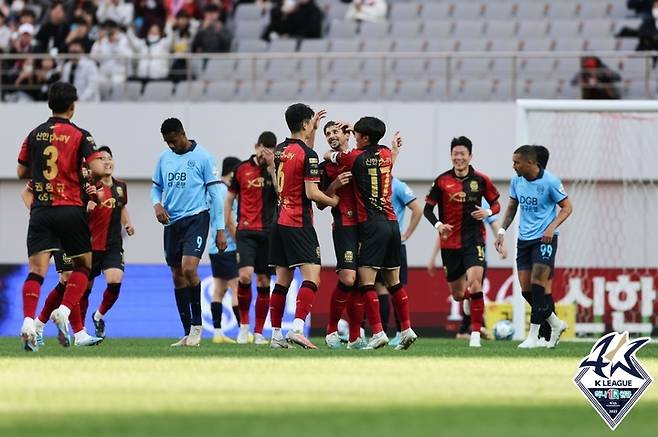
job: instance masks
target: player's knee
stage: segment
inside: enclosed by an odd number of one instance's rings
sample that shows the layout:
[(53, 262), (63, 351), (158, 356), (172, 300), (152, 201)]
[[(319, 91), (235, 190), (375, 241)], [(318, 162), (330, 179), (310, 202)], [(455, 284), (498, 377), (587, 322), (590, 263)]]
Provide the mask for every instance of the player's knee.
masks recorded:
[(339, 278), (340, 282), (349, 287), (353, 287), (355, 285), (356, 277), (356, 273), (355, 271), (347, 270), (341, 270), (339, 274)]
[(469, 290), (474, 291), (481, 291), (482, 289), (482, 282), (478, 279), (467, 280), (467, 286)]
[(239, 274), (239, 282), (243, 284), (246, 284), (251, 283), (252, 279), (252, 274), (249, 272), (244, 271), (240, 271)]
[(196, 282), (197, 276), (197, 269), (194, 267), (188, 266), (184, 266), (182, 269), (182, 273), (184, 278), (191, 284), (195, 282)]
[(458, 301), (462, 301), (464, 298), (465, 291), (463, 290), (452, 290), (451, 293), (454, 300)]

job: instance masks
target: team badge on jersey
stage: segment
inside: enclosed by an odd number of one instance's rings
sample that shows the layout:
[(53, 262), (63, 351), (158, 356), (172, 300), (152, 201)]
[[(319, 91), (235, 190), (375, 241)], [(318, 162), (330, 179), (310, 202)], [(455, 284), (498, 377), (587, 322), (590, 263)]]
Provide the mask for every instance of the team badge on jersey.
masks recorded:
[(479, 185), (477, 181), (473, 180), (470, 183), (470, 190), (473, 192), (477, 192), (479, 189)]
[(354, 258), (354, 256), (353, 251), (346, 251), (344, 254), (344, 261), (349, 263), (353, 262)]
[(627, 331), (622, 334), (613, 332), (603, 337), (593, 346), (589, 355), (580, 363), (579, 370), (574, 379), (576, 385), (610, 428), (614, 430), (633, 407), (652, 383), (651, 377), (636, 358), (636, 353), (649, 342), (650, 338), (641, 338), (630, 341)]
[(120, 197), (124, 197), (123, 187), (119, 186), (116, 188), (117, 196)]

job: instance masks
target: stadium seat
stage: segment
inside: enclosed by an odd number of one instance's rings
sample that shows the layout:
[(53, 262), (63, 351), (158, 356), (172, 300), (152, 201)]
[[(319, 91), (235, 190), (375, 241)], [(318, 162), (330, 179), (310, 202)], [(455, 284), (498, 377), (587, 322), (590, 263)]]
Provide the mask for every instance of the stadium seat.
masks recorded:
[(236, 23), (235, 32), (235, 37), (239, 40), (248, 38), (255, 39), (260, 38), (262, 31), (263, 33), (264, 27), (263, 22), (259, 21), (242, 21)]
[(232, 101), (236, 98), (237, 94), (237, 88), (239, 87), (239, 83), (235, 81), (219, 81), (217, 82), (213, 82), (208, 85), (205, 95), (203, 96), (203, 100), (208, 101), (218, 101), (222, 102), (227, 101)]
[(609, 14), (612, 9), (611, 2), (605, 1), (586, 1), (578, 4), (577, 15), (581, 18), (586, 20), (593, 19), (601, 19), (609, 17)]
[(363, 100), (363, 96), (365, 95), (367, 86), (364, 81), (354, 80), (332, 80), (326, 92), (326, 99), (333, 101), (356, 101)]
[(173, 86), (172, 82), (168, 81), (152, 81), (147, 83), (146, 83), (141, 99), (142, 101), (153, 102), (167, 101), (171, 99), (173, 91)]
[(355, 38), (353, 39), (337, 39), (332, 41), (329, 49), (333, 52), (356, 52), (361, 50), (361, 42)]
[(297, 101), (300, 90), (300, 81), (277, 80), (267, 84), (263, 94), (260, 96), (263, 101)]
[(584, 37), (589, 38), (597, 38), (611, 36), (613, 33), (613, 21), (606, 19), (601, 20), (587, 20), (583, 22), (583, 26), (581, 32)]
[(388, 36), (388, 32), (390, 26), (388, 22), (362, 22), (360, 28), (360, 36), (365, 39), (366, 38), (383, 38)]
[(391, 5), (390, 18), (393, 23), (400, 21), (411, 20), (417, 20), (419, 16), (420, 10), (420, 5), (414, 2), (410, 3), (406, 3), (396, 2)]
[(356, 36), (357, 32), (357, 24), (355, 21), (347, 20), (333, 20), (330, 25), (329, 30), (329, 37), (333, 39), (340, 38), (352, 38)]
[(570, 81), (577, 75), (580, 70), (580, 59), (576, 57), (570, 57), (568, 58), (560, 58), (557, 62), (555, 69), (553, 72), (552, 77), (558, 79), (566, 81)]
[(387, 98), (394, 101), (422, 101), (427, 100), (431, 90), (431, 82), (427, 80), (399, 80), (391, 83), (387, 93)]
[(427, 77), (426, 68), (428, 61), (425, 59), (415, 59), (399, 59), (392, 61), (391, 69), (389, 73), (389, 76), (394, 79), (409, 80), (419, 80)]
[(421, 27), (421, 23), (418, 21), (396, 21), (392, 23), (390, 31), (390, 38), (417, 38), (420, 33)]
[(269, 47), (269, 51), (272, 52), (291, 53), (297, 50), (298, 41), (293, 39), (278, 39), (270, 42)]
[(326, 18), (331, 21), (332, 20), (344, 20), (346, 16), (349, 5), (347, 4), (336, 1), (332, 1), (329, 5), (328, 12)]
[(485, 17), (489, 20), (509, 20), (513, 15), (513, 5), (511, 1), (491, 1), (486, 4)]
[(426, 50), (428, 52), (450, 52), (458, 50), (459, 41), (451, 39), (440, 39), (436, 40), (429, 40)]
[(141, 94), (142, 84), (139, 82), (134, 82), (129, 82), (113, 83), (111, 87), (110, 98), (111, 101), (134, 101), (138, 100)]
[(517, 71), (517, 73), (520, 77), (533, 80), (546, 79), (550, 78), (554, 70), (556, 62), (554, 58), (526, 58), (522, 59), (520, 67)]
[(494, 21), (488, 21), (486, 25), (485, 30), (487, 36), (492, 39), (501, 39), (514, 38), (516, 34), (517, 22), (510, 20), (496, 20)]
[(301, 59), (297, 69), (297, 77), (308, 79), (312, 78), (314, 79), (318, 77), (318, 73), (323, 71), (323, 66), (329, 66), (329, 61), (324, 61), (316, 59), (310, 58), (309, 59)]
[(535, 21), (526, 20), (526, 21), (520, 21), (517, 33), (520, 38), (542, 38), (546, 36), (548, 28), (548, 22), (543, 20), (539, 20)]
[(511, 76), (508, 78), (504, 78), (497, 80), (496, 79), (492, 81), (492, 93), (490, 97), (491, 101), (508, 101), (513, 99), (512, 94), (512, 87)]
[(551, 2), (550, 7), (548, 11), (547, 16), (553, 20), (565, 20), (574, 19), (576, 16), (578, 4), (577, 2), (573, 1), (558, 0), (558, 1)]
[(456, 22), (454, 30), (454, 37), (458, 39), (476, 39), (481, 38), (483, 33), (484, 27), (484, 22), (481, 20), (474, 21), (460, 21)]
[(479, 39), (464, 39), (459, 41), (457, 49), (460, 52), (482, 52), (490, 50), (491, 42), (481, 38)]
[(540, 20), (544, 18), (548, 10), (548, 4), (543, 1), (529, 1), (527, 0), (518, 2), (514, 8), (514, 15), (517, 19), (522, 21), (529, 20)]
[(361, 77), (366, 78), (380, 78), (391, 70), (392, 62), (391, 60), (370, 58), (364, 60), (361, 67)]
[(479, 20), (483, 15), (485, 8), (485, 4), (483, 4), (478, 1), (466, 2), (468, 1), (461, 1), (454, 4), (452, 15), (456, 20)]
[[(427, 63), (426, 70), (427, 78), (435, 80), (438, 79), (443, 79), (447, 77), (447, 73), (448, 63), (447, 59), (443, 58), (439, 59), (433, 58), (435, 59), (430, 59)], [(454, 59), (451, 59), (450, 64), (454, 63)]]
[(236, 61), (232, 59), (210, 59), (208, 62), (202, 76), (204, 80), (214, 81), (217, 80), (231, 79), (236, 78), (235, 72), (236, 68)]
[(177, 84), (175, 90), (173, 97), (173, 101), (197, 101), (201, 100), (204, 93), (205, 85), (203, 81), (182, 81)]
[(427, 44), (425, 40), (419, 39), (394, 39), (394, 43), (393, 50), (396, 52), (420, 52), (425, 51)]
[(250, 38), (243, 38), (238, 40), (237, 45), (237, 52), (244, 53), (257, 53), (264, 52), (268, 50), (268, 43), (260, 39)]
[(636, 48), (638, 43), (637, 39), (633, 38), (620, 38), (616, 39), (616, 50), (622, 51), (626, 51), (630, 52), (635, 51), (635, 47)]
[(329, 40), (323, 39), (304, 39), (301, 43), (299, 50), (301, 52), (325, 53), (325, 52), (329, 51)]
[(255, 4), (240, 3), (237, 8), (235, 14), (234, 19), (238, 22), (249, 21), (262, 20), (264, 15), (264, 11), (262, 8)]
[(493, 90), (493, 86), (491, 80), (460, 80), (453, 94), (453, 99), (461, 101), (487, 101), (491, 100)]
[(484, 79), (490, 76), (492, 60), (488, 58), (464, 58), (462, 59), (455, 59), (451, 66), (452, 77), (463, 79)]
[(638, 58), (628, 57), (622, 59), (620, 63), (620, 73), (623, 79), (630, 79), (635, 80), (637, 79), (644, 80), (652, 71), (650, 58)]
[(423, 3), (421, 15), (424, 20), (445, 20), (449, 19), (452, 15), (453, 5), (448, 2), (432, 2), (428, 3)]
[(262, 70), (263, 76), (258, 76), (270, 80), (279, 81), (289, 79), (295, 77), (298, 69), (299, 61), (296, 59), (271, 59), (265, 63), (267, 64)]
[(507, 51), (512, 52), (520, 50), (520, 41), (514, 38), (508, 38), (504, 39), (495, 39), (491, 40), (490, 51)]
[(563, 38), (561, 39), (556, 39), (555, 42), (554, 50), (560, 52), (583, 51), (585, 47), (585, 41), (580, 38)]
[(386, 38), (379, 38), (375, 39), (372, 38), (368, 39), (363, 39), (361, 46), (361, 52), (383, 52), (387, 53), (391, 51), (393, 46), (393, 40)]
[(360, 59), (346, 58), (341, 58), (337, 59), (334, 59), (329, 62), (329, 67), (324, 76), (330, 79), (341, 80), (354, 79), (358, 78), (360, 74), (362, 61)]
[[(512, 58), (499, 58), (492, 61), (490, 68), (490, 76), (497, 79), (511, 80), (513, 71), (514, 61)], [(520, 65), (520, 62), (516, 61), (517, 67), (517, 72)]]
[(619, 86), (622, 98), (629, 99), (651, 99), (655, 98), (656, 93), (656, 89), (651, 89), (651, 85), (647, 90), (647, 83), (643, 80), (625, 80)]
[(544, 38), (538, 39), (530, 39), (522, 40), (521, 43), (520, 49), (525, 52), (542, 51), (549, 51), (553, 50), (554, 46), (554, 41), (550, 39)]
[(626, 2), (620, 1), (612, 1), (610, 4), (610, 8), (608, 14), (609, 17), (613, 19), (621, 19), (625, 18), (631, 14), (630, 10), (626, 6)]
[(571, 38), (575, 37), (580, 36), (581, 21), (576, 20), (554, 20), (550, 22), (549, 35), (555, 38)]
[(612, 51), (616, 50), (617, 42), (614, 38), (610, 37), (610, 38), (595, 39), (591, 39), (586, 41), (586, 50), (591, 51)]
[(448, 38), (452, 37), (453, 23), (449, 21), (445, 20), (434, 20), (430, 21), (424, 21), (422, 28), (422, 36), (429, 40)]

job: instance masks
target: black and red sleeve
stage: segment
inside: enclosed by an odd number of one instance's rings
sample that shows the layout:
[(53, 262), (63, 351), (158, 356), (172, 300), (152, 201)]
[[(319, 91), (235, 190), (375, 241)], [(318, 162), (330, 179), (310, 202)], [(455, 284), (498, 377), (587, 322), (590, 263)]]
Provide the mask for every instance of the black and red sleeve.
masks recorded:
[(304, 182), (310, 182), (319, 183), (321, 178), (319, 167), (319, 161), (317, 153), (314, 150), (310, 149), (306, 151), (304, 159)]
[(498, 200), (500, 196), (499, 192), (489, 177), (485, 175), (482, 175), (483, 180), (484, 184), (484, 192), (483, 194), (488, 203), (493, 214), (497, 214), (500, 212), (501, 208)]
[(24, 166), (29, 167), (30, 165), (30, 155), (29, 150), (30, 152), (29, 141), (29, 136), (24, 139), (24, 140), (21, 146), (18, 158), (18, 163)]
[(230, 185), (228, 188), (230, 192), (236, 195), (239, 194), (240, 190), (240, 183), (239, 181), (242, 167), (243, 167), (241, 163), (236, 169)]
[(437, 178), (432, 185), (430, 190), (425, 200), (426, 203), (432, 205), (430, 206), (435, 206), (440, 203), (442, 198), (442, 194), (440, 186), (440, 178)]

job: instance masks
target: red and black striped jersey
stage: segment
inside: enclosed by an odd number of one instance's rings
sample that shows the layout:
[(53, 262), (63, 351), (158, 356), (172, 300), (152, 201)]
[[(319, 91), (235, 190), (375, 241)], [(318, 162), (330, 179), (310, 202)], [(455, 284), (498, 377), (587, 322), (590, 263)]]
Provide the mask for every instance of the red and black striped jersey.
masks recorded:
[(122, 237), (121, 232), (122, 228), (121, 219), (121, 214), (123, 209), (128, 203), (127, 183), (112, 177), (112, 185), (108, 186), (101, 183), (98, 187), (99, 197), (103, 199), (91, 212), (89, 218), (89, 222), (93, 251), (104, 251), (112, 247), (122, 246)]
[(483, 221), (475, 219), (470, 215), (481, 205), (483, 196), (491, 206), (500, 198), (498, 191), (488, 176), (475, 170), (469, 165), (469, 172), (464, 178), (457, 177), (453, 169), (445, 172), (436, 178), (425, 201), (432, 206), (439, 205), (439, 219), (442, 223), (453, 225), (453, 231), (448, 234), (447, 239), (441, 241), (441, 247), (445, 249), (456, 249), (478, 245), (483, 245), (485, 240), (485, 229)]
[(275, 217), (277, 197), (271, 176), (266, 166), (259, 166), (253, 154), (249, 159), (241, 163), (236, 169), (229, 190), (238, 197), (238, 213), (237, 230), (261, 231), (266, 230), (271, 226)]
[(52, 117), (31, 131), (22, 144), (18, 158), (19, 163), (29, 168), (31, 177), (34, 196), (33, 207), (44, 206), (83, 206), (84, 200), (84, 188), (85, 183), (81, 171), (83, 160), (91, 158), (95, 151), (95, 143), (90, 133), (76, 126), (66, 119)]
[(346, 153), (339, 153), (336, 158), (337, 163), (352, 171), (357, 210), (357, 220), (359, 224), (368, 221), (396, 221), (396, 216), (391, 202), (392, 184), (392, 168), (393, 164), (391, 150), (385, 146), (375, 145), (359, 149), (355, 149)]
[[(350, 181), (349, 183), (340, 187), (336, 192), (339, 197), (339, 204), (331, 209), (334, 220), (334, 226), (353, 226), (357, 225), (357, 213), (355, 193), (353, 183)], [(351, 171), (346, 167), (326, 161), (320, 164), (321, 179), (320, 186), (323, 191), (327, 189), (332, 182), (343, 172)]]
[(284, 142), (278, 145), (275, 152), (275, 161), (279, 202), (277, 224), (293, 227), (308, 227), (313, 226), (313, 219), (312, 202), (306, 195), (305, 186), (306, 182), (320, 183), (320, 177), (319, 162), (317, 153), (300, 140), (287, 138)]

